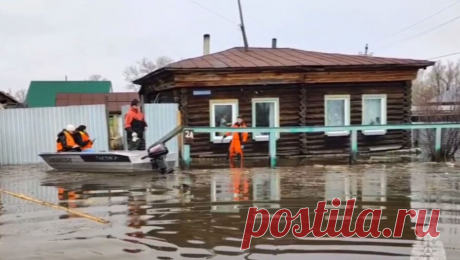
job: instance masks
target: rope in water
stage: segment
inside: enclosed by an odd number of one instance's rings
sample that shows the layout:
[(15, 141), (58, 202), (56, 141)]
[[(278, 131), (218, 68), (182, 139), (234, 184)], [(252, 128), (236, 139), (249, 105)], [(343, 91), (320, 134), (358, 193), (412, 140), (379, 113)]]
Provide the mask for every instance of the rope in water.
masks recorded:
[(0, 192), (28, 201), (36, 203), (45, 206), (60, 210), (63, 210), (71, 214), (86, 218), (100, 223), (107, 224), (109, 223), (109, 221), (104, 219), (100, 218), (84, 213), (80, 212), (60, 206), (52, 203), (29, 197), (23, 194), (14, 193), (12, 192), (0, 189)]

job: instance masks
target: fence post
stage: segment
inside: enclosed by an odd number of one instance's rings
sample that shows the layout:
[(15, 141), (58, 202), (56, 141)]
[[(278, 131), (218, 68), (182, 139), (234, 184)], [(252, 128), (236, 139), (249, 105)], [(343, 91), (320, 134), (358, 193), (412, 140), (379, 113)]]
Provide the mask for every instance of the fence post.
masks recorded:
[(358, 130), (351, 130), (350, 145), (351, 143), (350, 152), (350, 156), (349, 160), (350, 164), (353, 164), (356, 160), (358, 149), (357, 131)]
[[(178, 139), (178, 158), (179, 160), (183, 159), (182, 148), (183, 150), (183, 141), (184, 143), (182, 131), (181, 133), (177, 135)], [(182, 122), (181, 111), (177, 111), (177, 126), (181, 126), (182, 124)], [(180, 165), (180, 160), (179, 163)]]
[(277, 132), (273, 131), (272, 130), (269, 134), (269, 151), (270, 167), (272, 167), (272, 168), (276, 167), (276, 149), (277, 151), (276, 142)]
[(441, 152), (442, 128), (438, 127), (436, 128), (435, 137), (435, 150), (436, 156), (435, 154), (436, 160), (438, 163), (441, 159)]
[(189, 169), (191, 162), (190, 150), (190, 146), (189, 144), (185, 144), (183, 145), (182, 154), (183, 152), (182, 157), (186, 167), (186, 169)]
[(107, 126), (108, 140), (108, 149), (109, 151), (112, 150), (112, 142), (111, 129), (110, 120), (109, 103), (109, 98), (107, 94), (105, 97), (105, 103), (106, 121)]

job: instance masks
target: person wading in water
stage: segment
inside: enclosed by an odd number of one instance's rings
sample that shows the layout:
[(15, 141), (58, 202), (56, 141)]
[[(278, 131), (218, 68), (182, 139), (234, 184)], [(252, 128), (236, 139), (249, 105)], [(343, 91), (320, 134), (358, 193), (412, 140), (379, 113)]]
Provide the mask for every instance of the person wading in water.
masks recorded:
[[(231, 161), (235, 155), (240, 161), (243, 157), (243, 152), (244, 146), (243, 144), (247, 142), (248, 137), (248, 133), (240, 133), (236, 132), (234, 133), (227, 133), (226, 136), (228, 136), (232, 134), (232, 141), (230, 142), (229, 151), (229, 158)], [(239, 128), (246, 128), (246, 126), (241, 116), (238, 116), (237, 121), (237, 122), (232, 125), (232, 127)]]

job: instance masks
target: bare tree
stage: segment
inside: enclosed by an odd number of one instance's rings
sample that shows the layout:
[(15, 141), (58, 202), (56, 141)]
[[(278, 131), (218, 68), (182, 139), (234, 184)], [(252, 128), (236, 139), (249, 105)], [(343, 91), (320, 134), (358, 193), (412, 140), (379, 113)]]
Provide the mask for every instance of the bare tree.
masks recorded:
[(123, 75), (128, 84), (126, 87), (128, 89), (135, 92), (139, 91), (139, 86), (132, 83), (134, 81), (148, 74), (173, 62), (173, 59), (166, 56), (160, 56), (153, 62), (144, 57), (142, 60), (136, 62), (136, 64), (131, 66), (127, 67), (123, 73)]
[(24, 103), (26, 101), (27, 91), (28, 90), (23, 89), (17, 90), (17, 91), (13, 93), (14, 92), (10, 89), (9, 88), (8, 93), (9, 95), (13, 97), (18, 101), (21, 103)]
[(90, 75), (88, 78), (89, 81), (107, 81), (109, 80), (105, 78), (98, 74), (92, 74), (94, 75)]
[[(414, 114), (419, 116), (420, 120), (425, 123), (448, 122), (460, 122), (460, 61), (458, 62), (446, 62), (448, 64), (438, 63), (429, 70), (419, 73), (418, 78), (413, 83), (413, 96)], [(441, 143), (441, 159), (446, 160), (455, 160), (455, 155), (460, 147), (460, 129), (444, 129), (442, 134)], [(421, 147), (432, 160), (436, 159), (435, 142), (435, 130), (419, 130), (416, 135)]]
[(166, 56), (161, 56), (156, 59), (156, 64), (157, 68), (161, 68), (166, 66), (173, 62), (174, 62), (174, 60)]

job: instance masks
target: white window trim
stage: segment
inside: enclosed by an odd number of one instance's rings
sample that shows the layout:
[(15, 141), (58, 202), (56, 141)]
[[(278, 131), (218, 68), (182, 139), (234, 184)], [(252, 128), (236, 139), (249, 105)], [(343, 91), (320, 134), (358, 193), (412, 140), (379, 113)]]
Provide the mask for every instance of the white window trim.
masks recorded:
[[(380, 99), (382, 100), (381, 105), (381, 124), (386, 126), (387, 122), (387, 95), (385, 94), (365, 94), (367, 95), (362, 95), (362, 123), (364, 126), (364, 111), (366, 111), (365, 102), (366, 99)], [(362, 131), (362, 133), (367, 136), (380, 135), (384, 135), (386, 134), (386, 130), (366, 130)]]
[[(325, 126), (329, 126), (327, 124), (327, 101), (330, 100), (344, 100), (345, 102), (345, 110), (344, 108), (345, 116), (345, 126), (351, 125), (350, 124), (350, 95), (325, 95), (324, 98), (324, 122)], [(350, 131), (328, 131), (330, 132), (325, 132), (326, 135), (331, 137), (340, 136), (345, 136), (349, 135)]]
[[(275, 111), (274, 115), (275, 117), (275, 127), (279, 127), (279, 123), (280, 119), (279, 114), (280, 113), (279, 108), (279, 98), (253, 98), (252, 101), (252, 126), (256, 127), (255, 126), (256, 118), (256, 104), (259, 103), (274, 103), (274, 107)], [(269, 141), (269, 136), (267, 135), (258, 135), (258, 132), (253, 132), (253, 139), (256, 141)], [(280, 135), (279, 131), (276, 135), (276, 138), (279, 139)]]
[[(232, 124), (237, 121), (238, 111), (238, 99), (213, 99), (209, 101), (210, 128), (211, 127), (216, 127), (214, 119), (215, 117), (214, 105), (232, 105), (232, 118), (228, 120), (230, 120), (230, 124)], [(210, 141), (214, 143), (229, 143), (232, 139), (232, 135), (228, 136), (224, 138), (220, 137), (221, 136), (217, 137), (214, 135), (218, 132), (214, 132), (210, 133)]]

